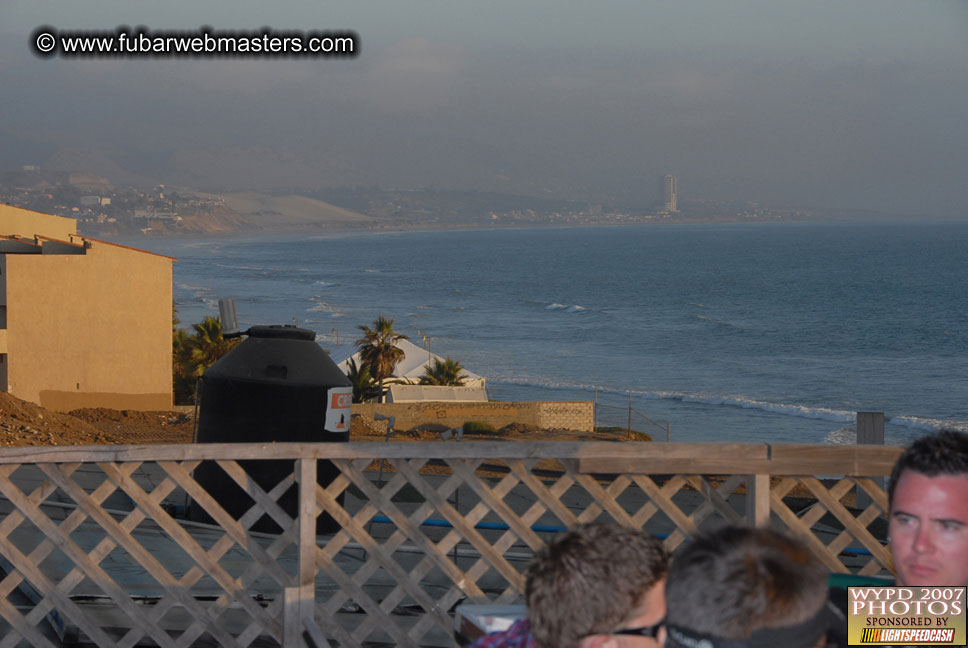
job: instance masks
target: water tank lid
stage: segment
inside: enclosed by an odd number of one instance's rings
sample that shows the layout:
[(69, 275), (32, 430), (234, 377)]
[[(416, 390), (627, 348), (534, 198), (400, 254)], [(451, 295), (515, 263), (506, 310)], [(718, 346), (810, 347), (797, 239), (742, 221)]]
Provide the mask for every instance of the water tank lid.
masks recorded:
[(249, 337), (264, 338), (277, 338), (301, 340), (315, 341), (316, 335), (315, 331), (290, 325), (257, 325), (249, 328), (246, 333)]

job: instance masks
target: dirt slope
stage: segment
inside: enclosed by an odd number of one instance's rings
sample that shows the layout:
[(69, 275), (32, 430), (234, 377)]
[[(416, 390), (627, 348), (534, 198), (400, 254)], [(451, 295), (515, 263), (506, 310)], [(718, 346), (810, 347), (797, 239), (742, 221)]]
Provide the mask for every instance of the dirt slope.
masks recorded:
[(22, 400), (0, 391), (0, 446), (77, 445), (99, 445), (189, 442), (191, 438), (192, 424), (191, 417), (177, 412), (138, 412), (130, 410), (83, 409), (68, 413), (52, 412), (32, 403)]
[[(191, 443), (193, 430), (193, 414), (174, 411), (157, 411), (149, 412), (96, 408), (80, 409), (67, 413), (52, 412), (32, 403), (22, 400), (0, 391), (0, 446), (95, 445), (127, 445)], [(512, 425), (490, 433), (466, 434), (464, 440), (549, 441), (619, 441), (624, 439), (624, 431), (577, 432), (568, 430), (546, 430), (520, 425)], [(351, 441), (384, 441), (386, 437), (386, 423), (359, 416), (352, 419)], [(437, 431), (410, 431), (394, 430), (389, 441), (432, 441), (442, 439)]]

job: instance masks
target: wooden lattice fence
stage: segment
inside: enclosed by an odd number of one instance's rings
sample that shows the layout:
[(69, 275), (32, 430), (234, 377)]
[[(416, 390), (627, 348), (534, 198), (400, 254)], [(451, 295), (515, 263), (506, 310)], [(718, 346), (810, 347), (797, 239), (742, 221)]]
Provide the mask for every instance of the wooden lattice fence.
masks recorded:
[[(79, 639), (103, 646), (161, 645), (290, 646), (454, 645), (452, 611), (461, 602), (502, 604), (520, 602), (527, 562), (560, 528), (602, 519), (649, 530), (674, 551), (701, 527), (726, 521), (778, 526), (801, 536), (833, 571), (886, 575), (892, 566), (884, 541), (886, 498), (882, 484), (900, 450), (882, 447), (721, 444), (439, 442), (380, 444), (214, 444), (139, 447), (13, 448), (0, 450), (0, 567), (0, 616), (6, 624), (0, 646), (50, 646)], [(192, 477), (201, 461), (215, 461), (251, 498), (253, 505), (237, 520)], [(289, 460), (293, 473), (266, 493), (238, 461)], [(331, 460), (339, 472), (327, 486), (317, 484), (317, 459)], [(337, 532), (317, 537), (315, 520), (324, 510), (339, 524)], [(215, 524), (187, 522), (184, 513), (188, 501), (207, 512)], [(278, 534), (256, 533), (250, 528), (266, 514), (282, 529)], [(285, 510), (276, 500), (291, 487), (299, 489), (295, 510)]]

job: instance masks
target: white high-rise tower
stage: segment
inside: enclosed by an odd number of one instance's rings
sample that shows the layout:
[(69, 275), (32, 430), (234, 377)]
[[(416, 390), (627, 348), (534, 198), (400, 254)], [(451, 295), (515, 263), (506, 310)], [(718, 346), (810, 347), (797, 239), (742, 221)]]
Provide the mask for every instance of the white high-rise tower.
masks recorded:
[(670, 212), (677, 212), (677, 179), (675, 176), (666, 174), (663, 178), (662, 186), (663, 192), (664, 210)]

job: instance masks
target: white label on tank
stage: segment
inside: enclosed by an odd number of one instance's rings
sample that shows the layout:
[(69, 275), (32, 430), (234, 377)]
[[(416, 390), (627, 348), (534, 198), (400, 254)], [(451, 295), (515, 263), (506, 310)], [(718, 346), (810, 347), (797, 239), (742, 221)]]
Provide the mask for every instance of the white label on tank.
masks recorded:
[(352, 399), (352, 387), (333, 387), (328, 390), (328, 399), (325, 419), (324, 430), (331, 432), (348, 432), (350, 428), (351, 409)]

